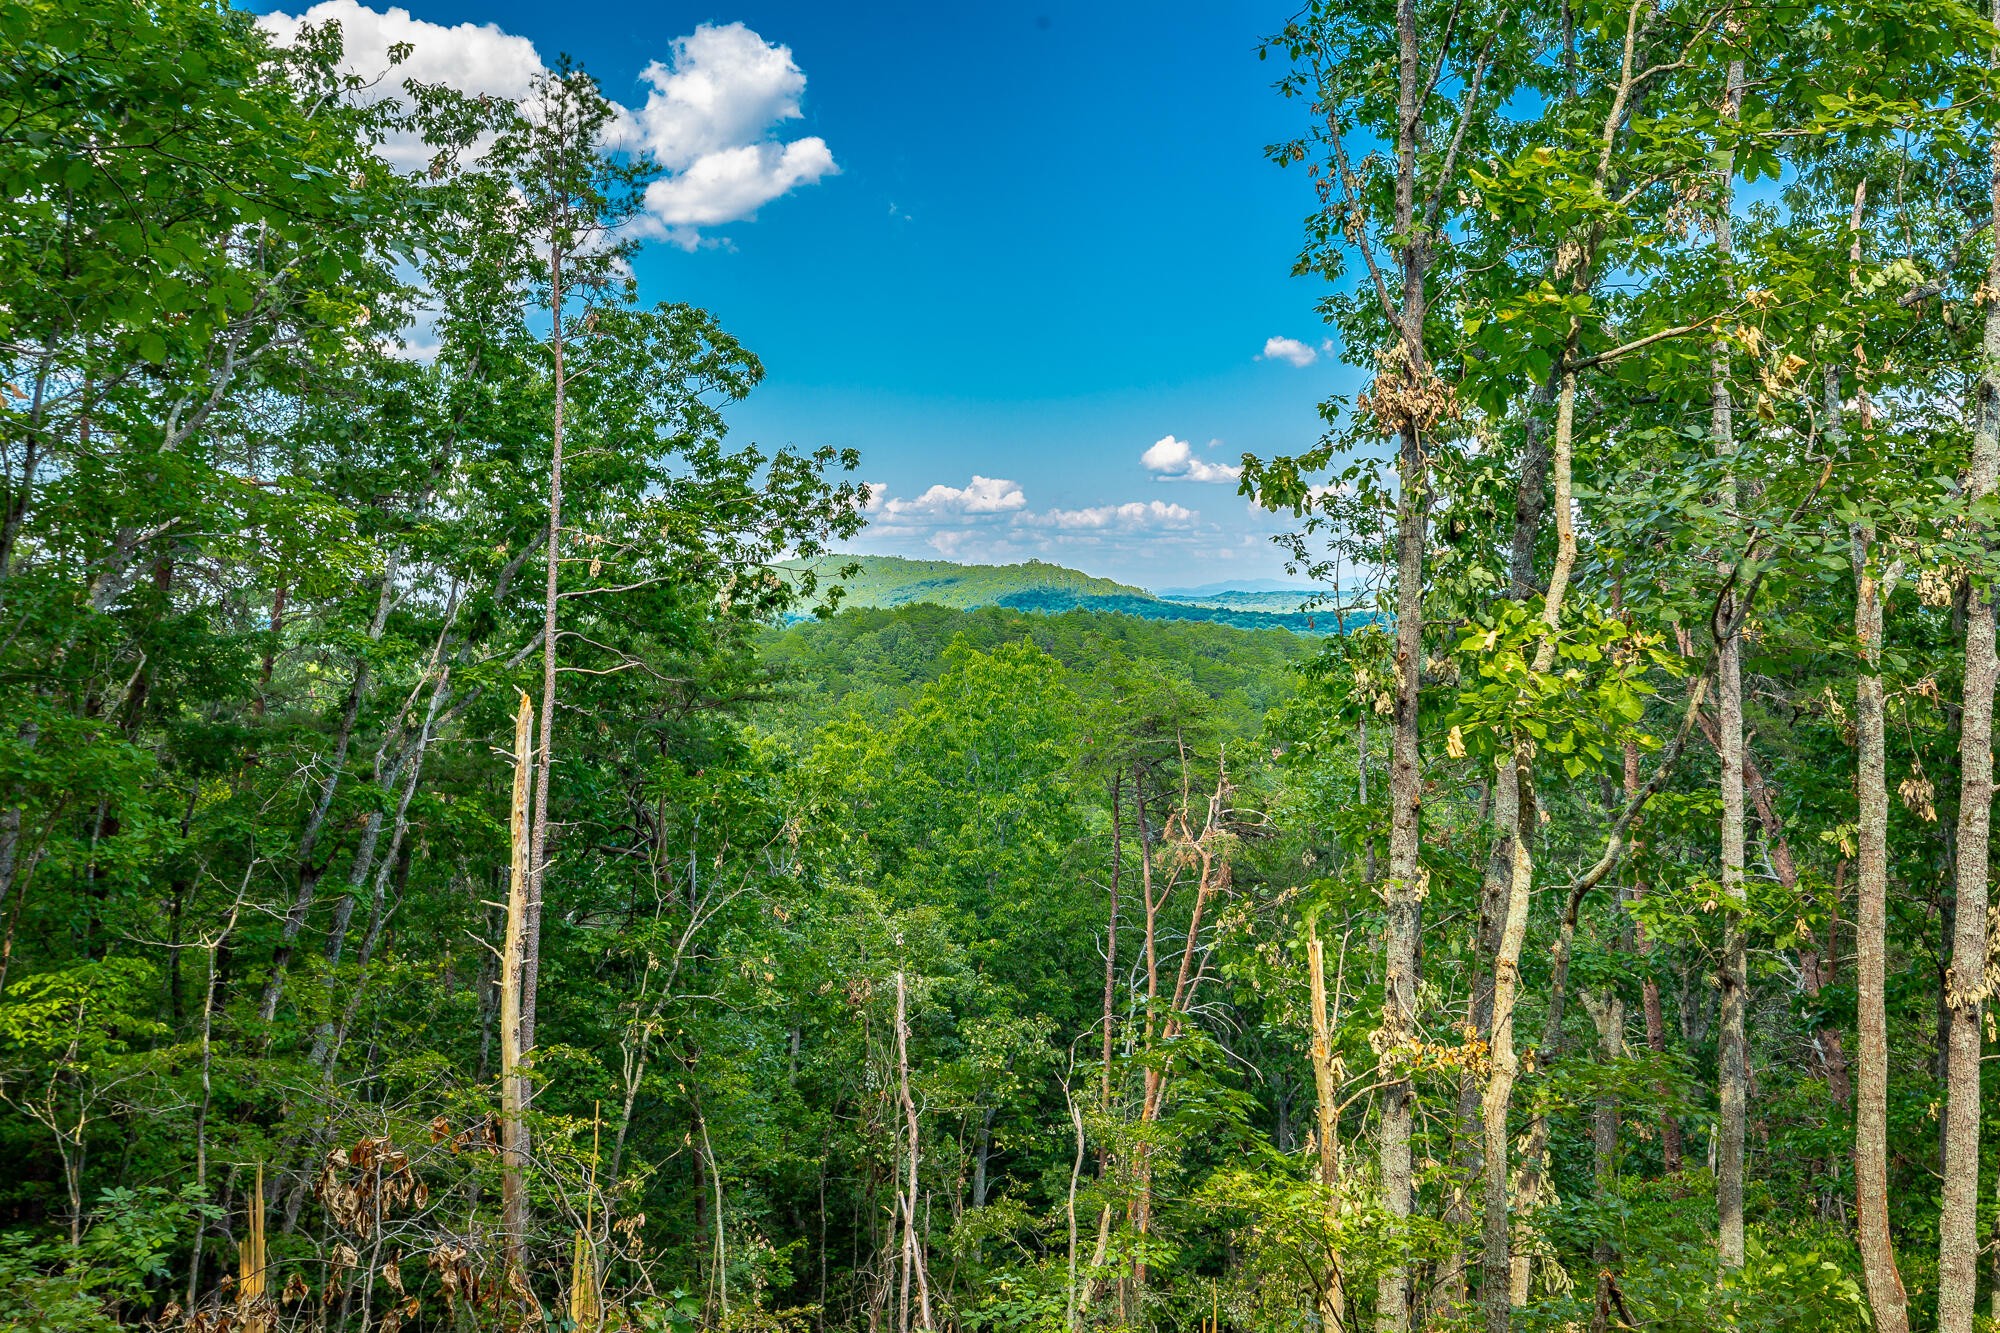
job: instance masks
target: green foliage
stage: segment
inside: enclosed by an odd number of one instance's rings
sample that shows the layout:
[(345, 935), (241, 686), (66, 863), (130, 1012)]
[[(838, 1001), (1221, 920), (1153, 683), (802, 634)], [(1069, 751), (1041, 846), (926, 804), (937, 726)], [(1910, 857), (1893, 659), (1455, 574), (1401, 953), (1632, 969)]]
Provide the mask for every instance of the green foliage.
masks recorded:
[[(280, 1321), (330, 1330), (561, 1322), (580, 1245), (622, 1325), (767, 1333), (906, 1326), (909, 1287), (947, 1328), (1317, 1328), (1338, 1272), (1349, 1328), (1374, 1320), (1379, 1278), (1407, 1265), (1429, 1328), (1474, 1321), (1487, 1150), (1504, 1146), (1493, 1216), (1529, 1279), (1513, 1328), (1851, 1329), (1871, 1322), (1852, 1229), (1860, 687), (1881, 682), (1891, 810), (1884, 823), (1889, 1232), (1920, 1327), (1940, 1318), (1942, 1014), (1965, 972), (1951, 953), (1973, 711), (1963, 641), (1995, 572), (1992, 497), (1966, 502), (1970, 458), (1992, 429), (1991, 23), (1951, 0), (1888, 0), (1802, 13), (1687, 0), (1527, 9), (1485, 0), (1312, 0), (1266, 46), (1304, 119), (1271, 157), (1305, 171), (1318, 200), (1296, 260), (1368, 392), (1324, 405), (1325, 436), (1244, 468), (1244, 493), (1300, 520), (1284, 549), (1327, 593), (1165, 597), (1042, 562), (991, 568), (844, 555), (868, 508), (853, 451), (745, 447), (727, 427), (766, 369), (711, 311), (641, 299), (627, 223), (658, 165), (602, 149), (614, 108), (566, 61), (519, 107), (400, 77), (345, 74), (336, 24), (277, 50), (249, 15), (206, 0), (21, 0), (0, 10), (0, 1151), (0, 1324), (35, 1330), (252, 1327), (271, 1316), (232, 1284), (261, 1206)], [(549, 650), (557, 675), (547, 868), (535, 939), (526, 1235), (501, 1234), (498, 952), (509, 894), (512, 716)], [(1716, 1262), (1717, 968), (1739, 936), (1747, 950), (1751, 1242), (1740, 1270)], [(1720, 855), (1715, 644), (1742, 606), (1750, 851), (1742, 897)], [(1385, 1037), (1385, 934), (1410, 906), (1383, 884), (1391, 830), (1419, 818), (1414, 1033)], [(1515, 834), (1526, 846), (1512, 1087), (1482, 1134)], [(1376, 1146), (1391, 1085), (1413, 1093), (1412, 1215), (1387, 1207)], [(1522, 824), (1501, 829), (1496, 778), (1513, 759)], [(1545, 495), (1558, 457), (1570, 463), (1563, 544)], [(1421, 643), (1405, 657), (1390, 606), (1422, 608)], [(391, 136), (431, 156), (405, 175), (378, 151)], [(551, 524), (559, 381), (566, 492)], [(1870, 588), (1886, 602), (1880, 637), (1855, 610)], [(1322, 945), (1324, 1023), (1306, 972)]]

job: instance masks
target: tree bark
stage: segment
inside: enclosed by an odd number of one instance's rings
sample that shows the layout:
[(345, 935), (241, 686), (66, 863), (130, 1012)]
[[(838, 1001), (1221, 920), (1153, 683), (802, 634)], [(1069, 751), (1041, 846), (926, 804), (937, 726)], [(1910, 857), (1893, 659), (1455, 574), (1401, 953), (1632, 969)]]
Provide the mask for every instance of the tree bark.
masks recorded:
[[(1907, 1293), (1900, 1277), (1889, 1224), (1887, 1166), (1888, 1051), (1886, 1009), (1888, 797), (1887, 793), (1884, 689), (1880, 674), (1885, 605), (1901, 563), (1879, 581), (1871, 567), (1874, 526), (1855, 523), (1849, 531), (1856, 590), (1854, 628), (1862, 659), (1856, 679), (1857, 827), (1856, 975), (1858, 1092), (1855, 1107), (1854, 1159), (1858, 1247), (1869, 1301), (1879, 1333), (1909, 1333)], [(1837, 451), (1844, 441), (1840, 371), (1831, 364), (1825, 368), (1824, 412), (1831, 447)]]
[[(902, 1201), (905, 1256), (904, 1278), (906, 1293), (910, 1279), (914, 1274), (919, 1326), (926, 1330), (934, 1329), (924, 1251), (924, 1243), (917, 1235), (916, 1211), (919, 1188), (919, 1122), (910, 1089), (905, 974), (900, 970), (896, 974), (897, 996), (896, 1029), (900, 1103), (904, 1114), (908, 1139), (907, 1191)], [(907, 1331), (907, 1294), (905, 1300), (905, 1327)]]
[(1346, 1326), (1346, 1298), (1338, 1242), (1340, 1167), (1338, 1127), (1338, 1094), (1344, 1071), (1333, 1049), (1333, 1032), (1325, 978), (1324, 951), (1315, 920), (1309, 924), (1308, 953), (1313, 1028), (1311, 1050), (1316, 1096), (1316, 1131), (1320, 1184), (1325, 1194), (1324, 1215), (1328, 1242), (1325, 1260), (1328, 1270), (1317, 1294), (1320, 1320), (1323, 1333), (1344, 1333)]
[[(1741, 1268), (1745, 1255), (1743, 1187), (1748, 1066), (1746, 1022), (1747, 974), (1744, 897), (1744, 816), (1741, 633), (1743, 615), (1737, 594), (1725, 593), (1717, 610), (1718, 750), (1722, 812), (1720, 832), (1724, 938), (1718, 968), (1720, 1011), (1716, 1176), (1719, 1260), (1725, 1269)], [(1718, 340), (1713, 353), (1711, 419), (1712, 444), (1721, 458), (1732, 461), (1736, 452), (1728, 345)], [(1720, 209), (1716, 221), (1716, 252), (1728, 286), (1733, 292), (1732, 265), (1733, 152), (1725, 150), (1719, 178)], [(1722, 540), (1731, 542), (1740, 530), (1739, 489), (1732, 465), (1724, 473), (1722, 500), (1723, 522), (1732, 528)], [(1745, 77), (1743, 61), (1735, 59), (1728, 67), (1723, 114), (1732, 120), (1739, 113)], [(1735, 583), (1736, 562), (1725, 556), (1722, 574)]]
[(1504, 756), (1506, 767), (1496, 774), (1496, 811), (1513, 824), (1510, 876), (1493, 968), (1489, 1056), (1491, 1069), (1482, 1097), (1484, 1201), (1481, 1302), (1487, 1329), (1501, 1333), (1509, 1327), (1513, 1302), (1509, 1110), (1519, 1063), (1513, 1040), (1515, 1003), (1519, 985), (1519, 959), (1525, 940), (1533, 866), (1520, 818), (1521, 771), (1527, 761), (1524, 749), (1518, 748)]
[[(1514, 1010), (1519, 988), (1519, 961), (1525, 938), (1533, 879), (1529, 801), (1524, 799), (1532, 781), (1532, 752), (1523, 735), (1516, 734), (1506, 768), (1496, 775), (1496, 808), (1511, 827), (1511, 861), (1504, 914), (1493, 964), (1489, 1079), (1482, 1098), (1485, 1201), (1483, 1220), (1482, 1304), (1489, 1333), (1506, 1333), (1514, 1303), (1526, 1296), (1516, 1279), (1512, 1240), (1517, 1224), (1510, 1190), (1509, 1115), (1519, 1063), (1513, 1040)], [(1572, 515), (1572, 460), (1576, 379), (1573, 371), (1562, 376), (1553, 442), (1554, 506), (1558, 546), (1542, 611), (1544, 625), (1532, 664), (1537, 677), (1550, 671), (1577, 550)], [(1534, 1202), (1524, 1198), (1520, 1212)]]
[(1113, 858), (1110, 880), (1102, 1011), (1101, 1077), (1099, 1103), (1100, 1114), (1108, 1114), (1111, 1105), (1115, 1023), (1116, 969), (1122, 863), (1122, 771), (1112, 777), (1112, 828)]
[[(559, 581), (562, 520), (566, 395), (563, 316), (565, 295), (562, 247), (551, 243), (549, 264), (550, 282), (552, 381), (551, 452), (542, 649), (543, 673), (535, 781), (532, 796), (531, 849), (527, 871), (528, 895), (524, 910), (522, 969), (521, 1048), (524, 1057), (531, 1054), (535, 1044), (541, 923), (548, 850), (548, 805), (553, 753), (554, 717), (557, 697)], [(524, 1106), (533, 1098), (532, 1078), (523, 1080), (522, 1094)]]
[[(1970, 1333), (1974, 1318), (1979, 1250), (1977, 1231), (1983, 1007), (1990, 991), (1988, 955), (1989, 842), (1993, 788), (1992, 723), (1996, 668), (1995, 605), (1991, 574), (1980, 568), (1969, 575), (1966, 602), (1966, 641), (1960, 741), (1960, 797), (1956, 843), (1956, 897), (1951, 958), (1945, 991), (1947, 1012), (1947, 1093), (1943, 1132), (1943, 1185), (1939, 1226), (1939, 1333)], [(2000, 300), (1986, 302), (1974, 438), (1965, 489), (1966, 503), (1975, 506), (1992, 494), (2000, 464)], [(2000, 132), (1989, 145), (1992, 219), (2000, 224)], [(2000, 247), (1996, 247), (1985, 282), (1988, 290), (2000, 290)], [(1994, 17), (2000, 20), (2000, 0), (1995, 0)], [(1988, 525), (1975, 519), (1976, 532)]]
[(510, 809), (510, 868), (506, 928), (500, 976), (502, 1195), (502, 1223), (510, 1266), (519, 1267), (529, 1218), (524, 1176), (530, 1141), (524, 1118), (525, 1100), (522, 1074), (521, 997), (529, 855), (529, 795), (533, 757), (533, 714), (529, 697), (522, 692), (515, 720), (514, 779)]

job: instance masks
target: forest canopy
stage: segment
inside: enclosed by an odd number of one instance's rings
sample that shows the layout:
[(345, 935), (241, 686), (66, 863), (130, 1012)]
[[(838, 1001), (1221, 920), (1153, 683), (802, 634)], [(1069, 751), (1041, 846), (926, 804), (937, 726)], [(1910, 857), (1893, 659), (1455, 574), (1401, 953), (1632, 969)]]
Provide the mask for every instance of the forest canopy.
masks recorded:
[(1365, 388), (1323, 405), (1324, 435), (1241, 463), (1242, 496), (1292, 521), (1282, 550), (1325, 600), (1278, 613), (1168, 598), (1050, 566), (958, 571), (851, 562), (872, 498), (852, 450), (758, 447), (728, 429), (765, 370), (716, 313), (640, 290), (633, 220), (661, 165), (613, 145), (616, 112), (587, 71), (563, 61), (520, 104), (407, 78), (408, 48), (356, 76), (333, 23), (279, 45), (247, 14), (211, 0), (21, 0), (0, 8), (0, 1171), (0, 1326), (36, 1330), (895, 1330), (1977, 1330), (2000, 1318), (2000, 1149), (1986, 1143), (2000, 913), (1991, 891), (2000, 395), (2000, 37), (1991, 14), (1945, 0), (1760, 7), (1743, 0), (1349, 0), (1272, 13), (1261, 55), (1294, 134), (1267, 151), (1317, 196), (1291, 264)]

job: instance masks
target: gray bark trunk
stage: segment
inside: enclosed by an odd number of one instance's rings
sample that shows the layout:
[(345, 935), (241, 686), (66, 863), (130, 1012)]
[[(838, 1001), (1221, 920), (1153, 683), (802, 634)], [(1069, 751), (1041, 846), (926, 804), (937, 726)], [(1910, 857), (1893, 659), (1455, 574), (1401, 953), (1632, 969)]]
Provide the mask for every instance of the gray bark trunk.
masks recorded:
[[(1747, 954), (1744, 920), (1744, 809), (1740, 599), (1726, 593), (1717, 612), (1720, 633), (1717, 647), (1719, 784), (1722, 808), (1720, 840), (1724, 936), (1718, 971), (1719, 1019), (1718, 1123), (1716, 1133), (1716, 1176), (1719, 1259), (1725, 1269), (1741, 1268), (1745, 1254), (1743, 1198), (1748, 1065), (1746, 1028)], [(1714, 449), (1726, 460), (1736, 455), (1728, 346), (1718, 342), (1713, 357), (1711, 432)], [(1716, 222), (1716, 257), (1731, 291), (1733, 179), (1733, 154), (1725, 151), (1719, 183), (1721, 206)], [(1723, 114), (1733, 118), (1740, 108), (1744, 79), (1744, 65), (1739, 59), (1729, 64)], [(1724, 522), (1738, 529), (1738, 487), (1733, 470), (1725, 472), (1722, 499)], [(1722, 537), (1727, 544), (1739, 535), (1733, 530)], [(1735, 570), (1725, 565), (1724, 576), (1734, 578)]]
[[(1947, 1014), (1947, 1096), (1943, 1132), (1943, 1185), (1940, 1220), (1939, 1333), (1971, 1333), (1974, 1315), (1979, 1247), (1977, 1231), (1983, 1006), (1988, 994), (1988, 921), (1989, 840), (1993, 789), (1992, 720), (1996, 668), (1995, 607), (1991, 575), (1984, 569), (1971, 573), (1966, 601), (1966, 640), (1960, 747), (1961, 786), (1956, 843), (1956, 902), (1953, 920), (1952, 962), (1945, 989)], [(1974, 436), (1966, 489), (1967, 503), (1975, 505), (1993, 492), (2000, 465), (2000, 302), (1987, 302)], [(2000, 133), (1991, 142), (1992, 217), (2000, 223)], [(2000, 283), (2000, 249), (1996, 249), (1986, 280), (1989, 289)]]

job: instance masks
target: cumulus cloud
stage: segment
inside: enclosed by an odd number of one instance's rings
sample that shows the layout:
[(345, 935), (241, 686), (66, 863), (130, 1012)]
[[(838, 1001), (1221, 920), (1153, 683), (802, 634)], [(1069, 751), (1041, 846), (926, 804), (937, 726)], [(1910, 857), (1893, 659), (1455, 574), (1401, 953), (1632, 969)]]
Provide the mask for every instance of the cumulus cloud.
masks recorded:
[[(650, 155), (667, 174), (648, 186), (636, 231), (690, 248), (702, 242), (702, 229), (750, 219), (768, 202), (839, 171), (828, 145), (816, 135), (785, 141), (777, 132), (785, 122), (799, 119), (806, 79), (788, 47), (770, 42), (740, 23), (704, 24), (672, 42), (667, 58), (649, 64), (640, 77), (649, 89), (644, 104), (635, 109), (618, 104), (607, 148)], [(303, 25), (337, 21), (344, 39), (343, 69), (379, 81), (365, 96), (393, 96), (407, 79), (444, 84), (462, 93), (522, 101), (546, 66), (532, 42), (489, 24), (440, 25), (416, 19), (404, 8), (377, 11), (352, 0), (321, 0), (296, 16), (279, 12), (258, 19), (279, 43), (294, 41)], [(385, 157), (404, 170), (421, 168), (429, 152), (414, 136), (400, 136), (382, 146)], [(389, 48), (403, 42), (413, 48), (408, 60), (391, 70)]]
[[(444, 25), (418, 20), (400, 6), (377, 12), (353, 0), (321, 0), (297, 15), (274, 11), (256, 20), (278, 45), (292, 44), (305, 26), (338, 23), (343, 41), (342, 71), (372, 81), (357, 94), (362, 101), (375, 102), (399, 95), (406, 80), (442, 85), (469, 96), (487, 95), (517, 102), (531, 94), (534, 78), (546, 68), (530, 39), (509, 34), (493, 23)], [(417, 171), (428, 165), (433, 153), (418, 134), (396, 131), (378, 148), (382, 156), (401, 170)], [(400, 44), (412, 48), (401, 64), (391, 67), (390, 50)]]
[(869, 545), (899, 553), (926, 551), (953, 559), (973, 561), (1018, 560), (1033, 556), (1058, 560), (1121, 553), (1132, 547), (1150, 548), (1160, 542), (1185, 544), (1193, 539), (1200, 513), (1183, 505), (1158, 501), (1136, 501), (1075, 508), (1032, 509), (1021, 485), (975, 474), (965, 486), (936, 484), (911, 497), (893, 496), (880, 484), (871, 484), (863, 512), (869, 516)]
[(623, 145), (647, 152), (672, 174), (651, 184), (646, 193), (647, 218), (668, 233), (744, 219), (772, 200), (838, 171), (829, 148), (817, 135), (781, 143), (774, 131), (786, 121), (799, 119), (806, 80), (787, 47), (771, 44), (739, 22), (722, 26), (704, 25), (673, 42), (669, 61), (651, 63), (640, 77), (650, 88), (645, 105), (621, 118)]
[(1027, 503), (1024, 491), (1015, 482), (989, 478), (975, 474), (967, 486), (959, 489), (937, 483), (913, 499), (886, 499), (881, 507), (891, 516), (939, 516), (955, 514), (997, 514), (1024, 509)]
[(1301, 369), (1313, 363), (1318, 359), (1319, 353), (1315, 348), (1299, 340), (1282, 336), (1273, 336), (1267, 340), (1258, 360), (1281, 360)]
[(1174, 525), (1191, 524), (1199, 518), (1198, 512), (1175, 503), (1151, 501), (1089, 507), (1075, 510), (1052, 509), (1037, 517), (1050, 526), (1061, 529), (1099, 529), (1114, 528), (1135, 529), (1157, 524)]
[[(363, 95), (378, 99), (394, 95), (404, 79), (443, 84), (468, 95), (488, 94), (516, 101), (526, 98), (544, 66), (531, 40), (506, 33), (495, 23), (445, 26), (417, 19), (400, 6), (377, 12), (352, 0), (321, 0), (297, 16), (275, 11), (257, 20), (278, 44), (291, 44), (304, 26), (338, 22), (344, 42), (343, 69), (367, 78), (389, 75)], [(390, 47), (406, 42), (414, 49), (406, 60), (391, 71)]]
[(1231, 482), (1241, 478), (1241, 466), (1217, 464), (1195, 457), (1190, 444), (1169, 434), (1163, 437), (1142, 453), (1140, 462), (1146, 469), (1156, 474), (1158, 480), (1180, 480), (1205, 483)]

